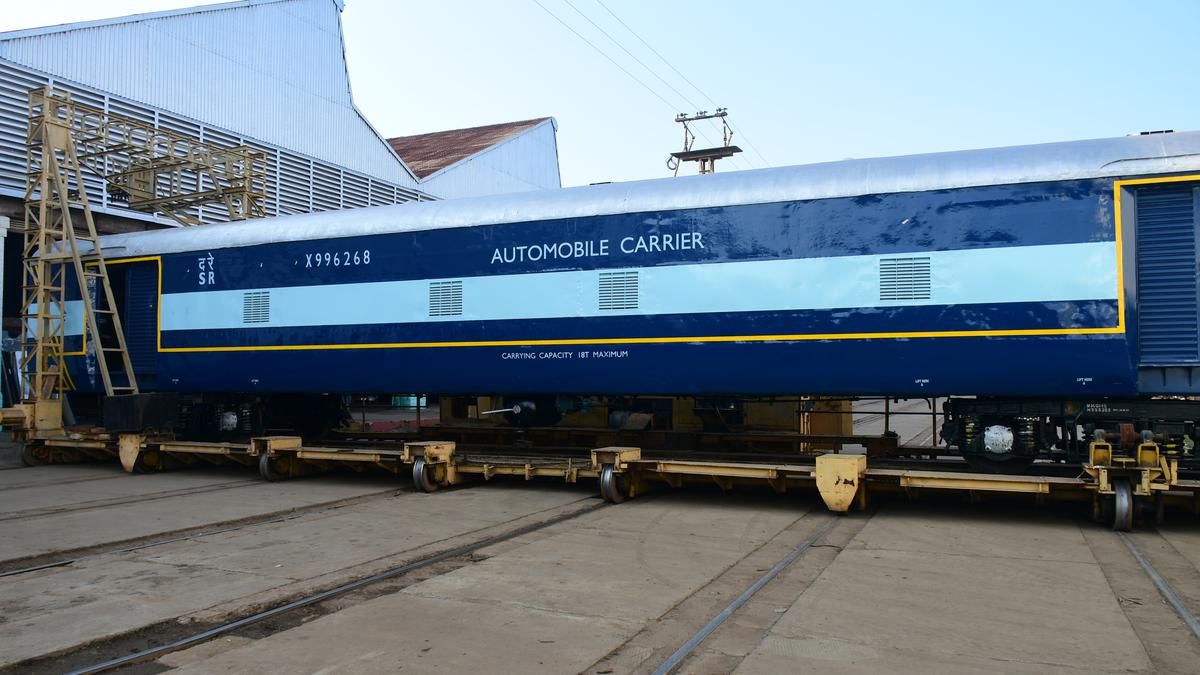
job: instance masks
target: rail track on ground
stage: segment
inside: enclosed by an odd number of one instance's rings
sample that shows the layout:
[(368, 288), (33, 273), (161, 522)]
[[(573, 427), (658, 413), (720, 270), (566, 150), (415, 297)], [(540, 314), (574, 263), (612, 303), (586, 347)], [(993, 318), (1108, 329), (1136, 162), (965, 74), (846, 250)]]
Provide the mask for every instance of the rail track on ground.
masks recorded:
[[(563, 523), (609, 506), (588, 497), (566, 505), (566, 511), (513, 527), (515, 523), (535, 517), (540, 513), (527, 514), (472, 532), (460, 533), (451, 538), (472, 537), (467, 542), (437, 551), (372, 574), (356, 578), (215, 624), (210, 624), (198, 630), (177, 621), (137, 631), (140, 635), (157, 628), (171, 639), (138, 649), (131, 649), (128, 642), (118, 637), (62, 655), (50, 655), (0, 668), (0, 673), (31, 672), (69, 672), (75, 675), (105, 672), (145, 662), (272, 620), (282, 620), (290, 614), (318, 606), (325, 602), (343, 596), (444, 563), (471, 564), (474, 552)], [(88, 658), (90, 652), (103, 653), (106, 658), (94, 660)], [(284, 625), (274, 630), (283, 630), (291, 626), (284, 621)], [(268, 627), (267, 634), (276, 632)], [(328, 611), (337, 611), (337, 606)]]
[[(279, 511), (167, 531), (146, 536), (119, 540), (92, 546), (79, 547), (15, 558), (0, 562), (0, 578), (13, 577), (41, 570), (65, 566), (106, 555), (127, 553), (186, 540), (191, 540), (268, 524), (285, 522), (307, 514), (338, 508), (409, 490), (409, 485), (403, 484), (377, 491), (308, 505), (294, 507)], [(246, 482), (250, 485), (262, 485), (257, 478)], [(126, 503), (138, 503), (137, 499)], [(97, 510), (105, 507), (92, 507)], [(60, 512), (52, 515), (64, 515)]]

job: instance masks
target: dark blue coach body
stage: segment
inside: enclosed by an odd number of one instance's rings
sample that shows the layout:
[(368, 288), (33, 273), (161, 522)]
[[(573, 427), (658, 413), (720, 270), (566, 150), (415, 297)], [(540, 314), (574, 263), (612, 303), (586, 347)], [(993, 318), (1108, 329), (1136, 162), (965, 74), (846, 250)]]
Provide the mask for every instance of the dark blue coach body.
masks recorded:
[[(101, 241), (119, 292), (133, 366), (143, 389), (202, 392), (350, 392), (678, 394), (776, 394), (1068, 396), (1129, 396), (1148, 393), (1200, 393), (1195, 196), (1200, 170), (1200, 134), (1194, 132), (836, 163), (304, 215), (107, 237)], [(77, 390), (97, 388), (77, 302), (68, 302), (67, 338)]]

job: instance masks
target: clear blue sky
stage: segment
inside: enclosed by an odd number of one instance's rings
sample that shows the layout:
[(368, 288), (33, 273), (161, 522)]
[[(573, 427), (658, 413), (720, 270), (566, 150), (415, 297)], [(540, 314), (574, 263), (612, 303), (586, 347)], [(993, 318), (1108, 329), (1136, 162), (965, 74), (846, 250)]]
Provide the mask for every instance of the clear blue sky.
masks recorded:
[[(745, 153), (721, 170), (1121, 135), (1144, 129), (1200, 129), (1200, 88), (1195, 70), (1200, 62), (1200, 0), (990, 2), (915, 0), (904, 1), (772, 2), (602, 0), (616, 14), (721, 106), (728, 107)], [(358, 105), (383, 135), (392, 136), (549, 115), (560, 121), (559, 147), (564, 185), (667, 176), (664, 160), (681, 143), (675, 112), (714, 107), (619, 24), (596, 0), (538, 0), (670, 102), (661, 101), (561, 25), (532, 0), (444, 0), (430, 1), (347, 0), (343, 19), (350, 73)], [(183, 0), (46, 1), (7, 6), (0, 20), (3, 30), (200, 4)], [(572, 3), (680, 92), (674, 93), (572, 9)]]

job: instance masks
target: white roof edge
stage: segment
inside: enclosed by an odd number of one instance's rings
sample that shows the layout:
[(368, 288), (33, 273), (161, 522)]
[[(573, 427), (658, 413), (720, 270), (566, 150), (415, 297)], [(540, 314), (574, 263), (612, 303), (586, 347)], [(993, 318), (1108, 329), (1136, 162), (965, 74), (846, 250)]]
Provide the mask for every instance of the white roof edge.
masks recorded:
[(395, 158), (398, 163), (414, 182), (413, 188), (419, 188), (422, 182), (403, 159), (368, 119), (365, 115), (352, 100), (351, 105), (355, 113), (385, 148), (388, 153)]
[(1200, 172), (1200, 131), (1176, 133), (843, 161), (707, 175), (659, 179), (319, 213), (161, 231), (107, 236), (102, 244), (110, 254), (124, 256), (208, 250), (290, 241), (300, 241), (652, 211), (662, 211), (1011, 184), (1116, 177), (1124, 175)]
[[(555, 134), (557, 131), (557, 123), (554, 117), (551, 116), (532, 126), (510, 136), (501, 141), (479, 151), (465, 157), (451, 164), (444, 167), (420, 180), (421, 183), (428, 181), (475, 158), (484, 155), (525, 135), (548, 124), (552, 124)], [(556, 163), (558, 159), (557, 154), (557, 144), (556, 147)]]
[[(0, 41), (40, 36), (77, 30), (166, 18), (190, 14), (234, 9), (251, 6), (284, 2), (289, 0), (236, 0), (232, 2), (225, 2), (154, 12), (150, 12), (86, 21), (58, 24), (48, 26), (0, 32)], [(337, 4), (341, 0), (332, 0)]]

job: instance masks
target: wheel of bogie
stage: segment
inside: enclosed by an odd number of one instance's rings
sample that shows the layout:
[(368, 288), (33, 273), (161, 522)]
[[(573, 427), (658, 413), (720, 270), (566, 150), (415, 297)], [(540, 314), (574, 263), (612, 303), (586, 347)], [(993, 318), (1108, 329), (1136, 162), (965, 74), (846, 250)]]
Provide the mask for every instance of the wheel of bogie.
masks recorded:
[(1162, 492), (1156, 492), (1153, 501), (1153, 508), (1154, 522), (1156, 526), (1161, 526), (1165, 521), (1165, 499)]
[(414, 486), (416, 490), (426, 493), (431, 493), (436, 491), (440, 485), (432, 478), (431, 471), (428, 467), (423, 457), (419, 457), (414, 461), (412, 471)]
[(23, 444), (21, 451), (21, 459), (23, 464), (27, 467), (43, 466), (49, 463), (46, 460), (38, 457), (35, 450), (35, 447), (30, 444)]
[(628, 488), (627, 479), (622, 475), (616, 474), (615, 467), (611, 464), (604, 464), (601, 470), (600, 479), (601, 495), (607, 503), (620, 504), (626, 500), (628, 493)]
[(283, 480), (287, 477), (279, 471), (276, 460), (264, 451), (260, 456), (258, 466), (259, 472), (262, 478), (270, 482), (275, 482)]
[(1113, 480), (1114, 496), (1114, 506), (1113, 529), (1120, 532), (1127, 532), (1132, 529), (1133, 517), (1133, 499), (1132, 488), (1128, 479)]

